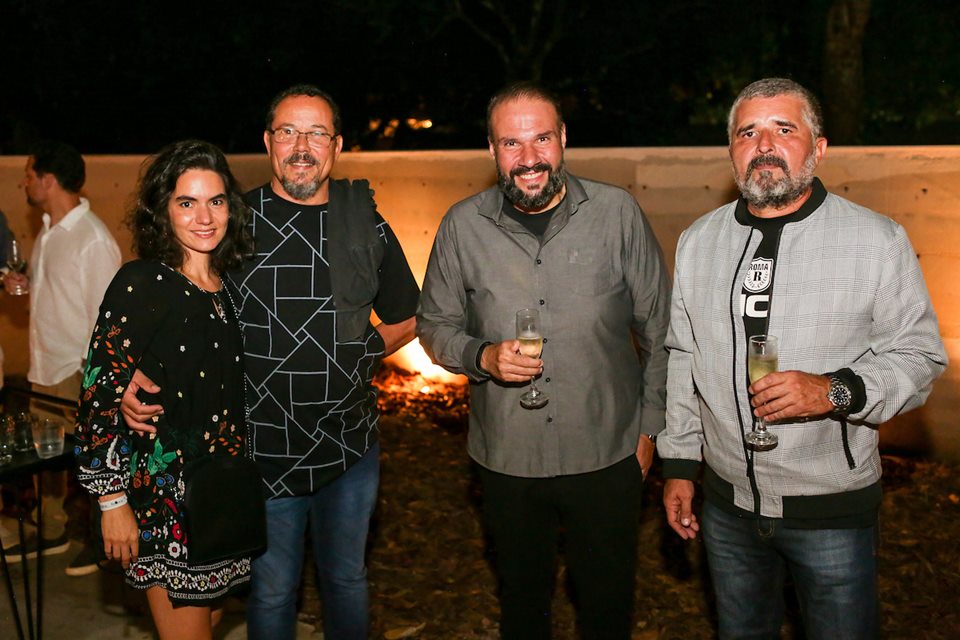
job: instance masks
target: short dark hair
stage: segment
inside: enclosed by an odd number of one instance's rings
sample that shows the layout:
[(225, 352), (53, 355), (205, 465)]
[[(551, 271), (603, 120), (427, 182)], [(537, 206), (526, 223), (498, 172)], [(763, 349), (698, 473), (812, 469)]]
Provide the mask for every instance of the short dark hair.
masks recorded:
[(159, 260), (174, 268), (181, 267), (184, 259), (184, 250), (176, 238), (172, 227), (168, 205), (181, 175), (192, 169), (208, 170), (217, 173), (223, 181), (229, 209), (228, 225), (226, 235), (211, 255), (211, 265), (219, 273), (238, 266), (244, 257), (252, 252), (252, 241), (248, 225), (250, 210), (221, 150), (213, 144), (196, 140), (186, 140), (166, 146), (144, 163), (135, 202), (127, 217), (127, 224), (133, 235), (133, 250), (140, 258)]
[(275, 116), (276, 110), (280, 103), (287, 98), (297, 96), (303, 96), (319, 98), (325, 101), (332, 111), (333, 119), (334, 135), (339, 135), (342, 127), (340, 108), (330, 95), (314, 85), (308, 84), (297, 84), (282, 91), (273, 98), (269, 105), (265, 121), (265, 129), (269, 131), (272, 127)]
[(728, 114), (728, 141), (733, 141), (735, 112), (743, 101), (759, 97), (770, 98), (785, 95), (794, 95), (800, 98), (804, 103), (802, 115), (815, 140), (823, 136), (823, 115), (820, 103), (812, 92), (793, 80), (785, 78), (766, 78), (754, 82), (743, 89), (734, 102)]
[(495, 94), (490, 100), (487, 107), (487, 121), (488, 139), (492, 141), (493, 137), (492, 122), (492, 114), (495, 108), (504, 103), (522, 99), (542, 100), (552, 105), (556, 112), (558, 127), (562, 128), (564, 124), (562, 112), (558, 99), (550, 92), (537, 83), (529, 81), (522, 81), (506, 86)]
[(50, 140), (44, 140), (36, 143), (32, 146), (30, 155), (33, 159), (32, 169), (39, 175), (52, 174), (64, 190), (74, 194), (79, 193), (85, 182), (85, 163), (80, 153), (72, 146), (63, 142)]

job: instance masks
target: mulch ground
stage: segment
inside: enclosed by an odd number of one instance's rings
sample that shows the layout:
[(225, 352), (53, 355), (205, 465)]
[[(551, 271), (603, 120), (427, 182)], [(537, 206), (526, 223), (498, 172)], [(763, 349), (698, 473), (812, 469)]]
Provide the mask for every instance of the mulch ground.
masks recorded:
[[(400, 378), (388, 371), (381, 379), (382, 478), (379, 504), (372, 533), (369, 560), (374, 638), (458, 639), (497, 639), (498, 608), (495, 582), (479, 518), (478, 486), (465, 449), (467, 401), (465, 388), (433, 385), (433, 393), (419, 393), (425, 381)], [(960, 465), (884, 455), (884, 497), (881, 516), (880, 593), (884, 638), (953, 639), (960, 637), (960, 473)], [(640, 540), (634, 639), (714, 638), (715, 623), (700, 541), (684, 544), (665, 524), (660, 501), (662, 483), (655, 469), (646, 483)], [(575, 616), (561, 561), (554, 604), (554, 639), (576, 639)], [(319, 622), (320, 608), (310, 571), (306, 571), (302, 620)], [(783, 630), (783, 638), (800, 638), (795, 605), (788, 604), (788, 621)]]

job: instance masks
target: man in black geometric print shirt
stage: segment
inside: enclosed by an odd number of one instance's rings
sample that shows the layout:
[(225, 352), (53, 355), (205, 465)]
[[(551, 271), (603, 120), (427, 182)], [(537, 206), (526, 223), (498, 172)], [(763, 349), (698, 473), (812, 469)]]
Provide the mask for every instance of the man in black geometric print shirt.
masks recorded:
[[(366, 181), (331, 180), (330, 173), (342, 149), (340, 112), (332, 97), (312, 85), (298, 85), (281, 92), (270, 104), (263, 138), (273, 169), (272, 181), (247, 193), (256, 254), (231, 276), (242, 294), (236, 303), (244, 335), (248, 421), (255, 457), (263, 475), (267, 490), (268, 551), (254, 561), (250, 596), (246, 604), (250, 639), (289, 640), (296, 636), (296, 600), (304, 553), (304, 534), (309, 523), (324, 609), (324, 635), (330, 640), (366, 639), (369, 631), (368, 594), (364, 556), (370, 518), (374, 509), (379, 479), (378, 413), (372, 379), (383, 359), (413, 339), (419, 291), (397, 239), (378, 211)], [(141, 423), (149, 407), (128, 406), (124, 398), (125, 415)], [(375, 327), (370, 322), (371, 308), (383, 322)]]

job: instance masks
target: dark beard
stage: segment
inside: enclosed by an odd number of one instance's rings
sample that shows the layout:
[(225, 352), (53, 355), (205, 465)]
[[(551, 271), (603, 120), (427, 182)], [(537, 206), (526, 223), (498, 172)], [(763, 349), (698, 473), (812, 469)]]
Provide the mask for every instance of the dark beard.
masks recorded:
[[(511, 170), (509, 176), (502, 173), (497, 164), (498, 184), (505, 197), (518, 209), (526, 211), (541, 211), (563, 189), (566, 179), (565, 163), (562, 161), (556, 169), (544, 162), (539, 163), (531, 167), (520, 166)], [(523, 173), (532, 171), (546, 171), (548, 175), (548, 180), (542, 189), (536, 194), (528, 194), (515, 184), (513, 178)]]
[[(761, 209), (771, 208), (781, 209), (799, 199), (813, 183), (814, 154), (810, 154), (796, 177), (792, 175), (787, 164), (783, 159), (773, 155), (758, 156), (751, 161), (745, 172), (745, 176), (735, 175), (735, 181), (744, 199), (756, 208)], [(784, 176), (774, 182), (766, 170), (757, 171), (757, 167), (762, 164), (777, 166), (784, 172)]]
[[(286, 193), (294, 199), (300, 201), (308, 200), (314, 196), (321, 186), (321, 182), (319, 178), (313, 180), (308, 182), (300, 183), (293, 181), (285, 176), (281, 178), (281, 183)], [(284, 160), (284, 165), (288, 165), (294, 162), (298, 162), (306, 160), (312, 161), (314, 167), (317, 163), (316, 158), (306, 152), (301, 152), (293, 154)]]

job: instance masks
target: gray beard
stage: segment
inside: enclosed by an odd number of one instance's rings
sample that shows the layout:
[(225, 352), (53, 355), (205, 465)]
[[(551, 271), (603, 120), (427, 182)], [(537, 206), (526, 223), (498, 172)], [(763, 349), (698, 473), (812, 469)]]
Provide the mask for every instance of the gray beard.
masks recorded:
[(318, 178), (308, 182), (298, 183), (284, 177), (281, 182), (285, 192), (295, 200), (304, 201), (311, 199), (317, 192), (321, 186), (321, 182)]
[[(541, 163), (531, 168), (518, 167), (510, 171), (510, 175), (503, 174), (497, 164), (498, 184), (505, 197), (519, 209), (524, 210), (537, 211), (543, 209), (564, 187), (566, 180), (565, 164), (562, 160), (556, 170), (545, 163)], [(514, 176), (524, 172), (529, 169), (548, 171), (548, 181), (537, 194), (528, 194), (518, 187), (513, 180)]]
[[(775, 156), (761, 156), (752, 160), (746, 171), (745, 176), (739, 175), (734, 171), (736, 184), (745, 200), (754, 207), (760, 209), (772, 208), (781, 209), (799, 199), (811, 186), (814, 178), (815, 161), (815, 152), (811, 152), (796, 176), (792, 176), (785, 161)], [(774, 163), (784, 171), (783, 177), (774, 181), (769, 171), (759, 170), (754, 167), (762, 163)]]

